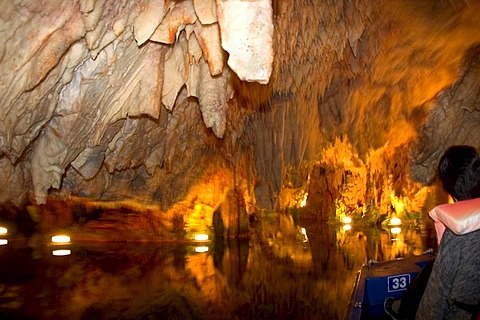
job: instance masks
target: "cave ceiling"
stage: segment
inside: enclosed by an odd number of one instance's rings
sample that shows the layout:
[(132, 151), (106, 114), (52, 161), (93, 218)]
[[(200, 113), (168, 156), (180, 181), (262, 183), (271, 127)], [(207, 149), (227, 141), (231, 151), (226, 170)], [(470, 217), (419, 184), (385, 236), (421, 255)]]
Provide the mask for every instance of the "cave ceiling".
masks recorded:
[(408, 0), (404, 1), (210, 0), (159, 1), (147, 0), (22, 1), (2, 0), (0, 16), (0, 32), (4, 40), (0, 46), (0, 173), (3, 182), (0, 188), (0, 203), (45, 203), (49, 197), (64, 199), (72, 196), (98, 200), (136, 199), (140, 201), (159, 203), (166, 209), (181, 201), (194, 201), (202, 191), (210, 190), (202, 201), (215, 209), (232, 189), (244, 202), (247, 210), (278, 207), (280, 190), (286, 185), (302, 185), (308, 174), (299, 169), (326, 159), (350, 172), (384, 171), (384, 177), (394, 175), (404, 186), (412, 181), (424, 184), (432, 183), (438, 158), (449, 145), (461, 143), (478, 146), (480, 38), (480, 1)]

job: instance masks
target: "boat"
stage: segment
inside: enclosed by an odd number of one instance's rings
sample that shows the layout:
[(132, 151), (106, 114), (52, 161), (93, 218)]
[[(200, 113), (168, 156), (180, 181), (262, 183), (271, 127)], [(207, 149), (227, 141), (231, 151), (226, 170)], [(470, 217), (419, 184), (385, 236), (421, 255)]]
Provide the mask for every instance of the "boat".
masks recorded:
[(378, 319), (391, 319), (384, 310), (384, 301), (389, 297), (396, 299), (401, 298), (417, 273), (431, 260), (435, 258), (434, 250), (428, 250), (421, 255), (380, 262), (370, 261), (362, 266), (360, 270), (358, 271), (352, 292), (348, 317), (349, 320)]

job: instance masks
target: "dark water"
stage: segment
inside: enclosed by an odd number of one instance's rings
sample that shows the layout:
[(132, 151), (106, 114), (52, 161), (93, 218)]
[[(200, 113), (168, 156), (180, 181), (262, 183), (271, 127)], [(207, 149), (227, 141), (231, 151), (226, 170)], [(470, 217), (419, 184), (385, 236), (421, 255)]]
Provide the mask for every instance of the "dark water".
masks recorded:
[(348, 304), (356, 273), (363, 263), (369, 260), (386, 260), (418, 254), (435, 245), (431, 227), (420, 224), (403, 225), (401, 233), (395, 236), (389, 229), (355, 227), (347, 231), (341, 226), (321, 226), (312, 222), (306, 226), (306, 237), (301, 233), (301, 226), (288, 227), (282, 226), (282, 221), (277, 220), (270, 226), (264, 225), (254, 232), (249, 240), (229, 240), (195, 244), (141, 243), (91, 243), (72, 240), (71, 244), (62, 248), (70, 250), (70, 255), (54, 256), (52, 252), (58, 248), (49, 244), (45, 236), (35, 235), (29, 238), (13, 238), (0, 247), (0, 319), (271, 319), (344, 319), (348, 311)]

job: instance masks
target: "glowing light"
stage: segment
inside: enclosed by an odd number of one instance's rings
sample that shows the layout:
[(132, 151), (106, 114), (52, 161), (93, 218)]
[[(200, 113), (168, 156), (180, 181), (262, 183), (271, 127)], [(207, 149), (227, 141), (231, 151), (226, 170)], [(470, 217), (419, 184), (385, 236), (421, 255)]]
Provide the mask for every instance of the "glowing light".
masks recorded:
[(8, 233), (8, 229), (4, 227), (0, 227), (0, 234), (7, 234)]
[(393, 217), (392, 219), (391, 217), (390, 224), (391, 225), (400, 225), (401, 223), (401, 219), (397, 217)]
[(208, 252), (209, 248), (206, 246), (199, 246), (195, 248), (195, 252), (200, 253)]
[(195, 241), (207, 241), (209, 238), (207, 234), (196, 234), (194, 237)]
[(0, 239), (0, 245), (7, 245), (8, 244), (8, 240), (6, 239)]
[(70, 242), (70, 237), (66, 235), (54, 235), (56, 236), (52, 236), (52, 243), (59, 244), (71, 243)]
[(345, 224), (344, 226), (343, 224), (343, 229), (344, 231), (348, 231), (351, 230), (351, 225), (349, 224)]
[(405, 204), (403, 199), (399, 198), (392, 192), (390, 195), (391, 204), (395, 210), (396, 213), (403, 213), (405, 210)]
[(301, 202), (300, 203), (300, 207), (305, 207), (307, 203), (308, 193), (305, 193), (303, 198)]
[(306, 229), (302, 227), (301, 230), (301, 232), (303, 236), (303, 242), (308, 242), (308, 238), (307, 234)]
[(393, 235), (396, 235), (400, 233), (401, 232), (401, 228), (399, 227), (393, 227), (395, 228), (391, 228), (391, 230), (390, 230)]
[(352, 221), (351, 217), (345, 216), (344, 218), (343, 216), (342, 222), (346, 224), (350, 224)]
[(71, 254), (71, 250), (67, 249), (63, 249), (59, 250), (52, 250), (52, 255), (55, 256), (66, 256)]

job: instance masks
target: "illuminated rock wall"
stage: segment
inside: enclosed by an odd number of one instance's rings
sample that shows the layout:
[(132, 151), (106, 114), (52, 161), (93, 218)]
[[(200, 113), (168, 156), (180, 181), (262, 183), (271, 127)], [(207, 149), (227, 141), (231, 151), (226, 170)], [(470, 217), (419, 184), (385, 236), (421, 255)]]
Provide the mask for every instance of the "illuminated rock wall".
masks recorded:
[[(181, 218), (194, 229), (212, 226), (215, 211), (221, 214), (227, 236), (243, 233), (246, 218), (258, 209), (283, 209), (304, 205), (322, 210), (308, 210), (306, 217), (328, 219), (351, 211), (361, 216), (374, 209), (383, 214), (420, 210), (430, 198), (425, 185), (434, 181), (435, 166), (442, 151), (452, 143), (469, 143), (478, 146), (476, 92), (478, 52), (472, 47), (480, 42), (479, 3), (459, 1), (313, 1), (163, 1), (76, 1), (59, 5), (56, 1), (2, 1), (1, 33), (5, 41), (0, 50), (0, 93), (0, 173), (4, 182), (0, 187), (0, 203), (20, 206), (42, 204), (51, 199), (83, 198), (92, 201), (124, 201), (157, 206), (165, 219)], [(242, 34), (238, 23), (257, 32)], [(241, 14), (235, 22), (229, 18), (235, 11)]]
[[(373, 209), (381, 215), (410, 211), (423, 212), (442, 199), (430, 185), (434, 182), (436, 166), (443, 150), (451, 144), (471, 144), (478, 147), (476, 100), (476, 65), (479, 24), (472, 9), (478, 5), (455, 1), (449, 3), (404, 1), (392, 3), (375, 2), (375, 7), (364, 8), (360, 18), (362, 29), (355, 47), (349, 42), (332, 46), (318, 44), (322, 40), (329, 44), (340, 38), (350, 40), (358, 17), (343, 17), (347, 11), (360, 9), (356, 2), (353, 9), (345, 3), (322, 9), (321, 5), (282, 3), (278, 23), (292, 20), (300, 12), (309, 17), (304, 24), (290, 24), (283, 35), (276, 37), (282, 51), (280, 66), (273, 73), (274, 92), (259, 112), (253, 115), (255, 127), (266, 126), (270, 131), (251, 130), (257, 142), (257, 189), (263, 191), (258, 195), (257, 202), (267, 207), (278, 203), (275, 198), (261, 197), (278, 188), (299, 198), (299, 193), (291, 192), (292, 186), (304, 192), (309, 189), (311, 201), (307, 216), (317, 216), (329, 211), (326, 218), (331, 219), (334, 212), (344, 209), (351, 214)], [(305, 12), (319, 12), (314, 17)], [(334, 32), (330, 26), (339, 22)], [(290, 203), (280, 196), (281, 203)], [(288, 81), (294, 73), (293, 79), (302, 81)], [(321, 30), (328, 34), (324, 39)]]

